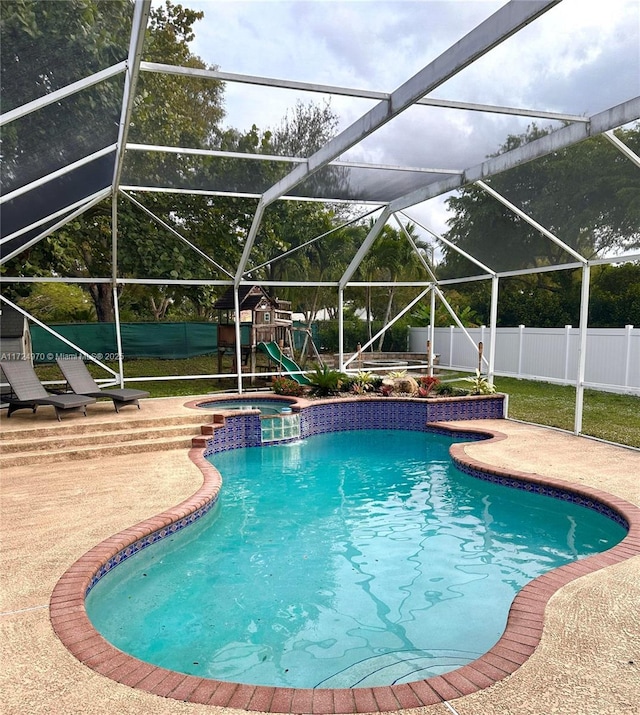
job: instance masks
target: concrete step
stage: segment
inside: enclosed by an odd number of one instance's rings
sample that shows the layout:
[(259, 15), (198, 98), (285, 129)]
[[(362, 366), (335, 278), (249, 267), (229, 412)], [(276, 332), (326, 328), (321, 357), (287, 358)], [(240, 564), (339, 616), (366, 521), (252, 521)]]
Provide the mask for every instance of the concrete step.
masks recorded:
[(202, 424), (185, 424), (184, 425), (144, 427), (134, 429), (130, 428), (110, 431), (102, 431), (102, 425), (96, 425), (96, 431), (89, 431), (73, 434), (68, 433), (45, 436), (40, 433), (36, 438), (24, 439), (21, 433), (15, 435), (16, 439), (11, 440), (5, 439), (0, 442), (0, 455), (5, 455), (27, 452), (55, 451), (75, 449), (84, 446), (119, 445), (123, 443), (148, 439), (158, 440), (179, 437), (190, 438), (201, 433)]
[(212, 423), (212, 416), (195, 411), (193, 415), (166, 417), (139, 417), (123, 419), (117, 414), (106, 416), (98, 421), (94, 419), (85, 421), (76, 418), (71, 424), (63, 422), (52, 421), (51, 425), (16, 429), (3, 429), (0, 433), (0, 444), (7, 442), (21, 441), (32, 443), (36, 440), (51, 437), (65, 438), (88, 434), (142, 430), (151, 431), (165, 427), (171, 427), (191, 425), (197, 432), (202, 424)]
[(158, 439), (142, 438), (137, 434), (138, 439), (125, 442), (115, 442), (93, 446), (80, 446), (61, 449), (39, 450), (24, 450), (20, 452), (3, 456), (0, 460), (0, 465), (4, 468), (13, 466), (47, 464), (67, 460), (78, 460), (126, 454), (177, 449), (189, 449), (192, 445), (192, 436), (176, 436)]
[(89, 413), (89, 417), (60, 422), (54, 421), (17, 429), (7, 429), (8, 423), (0, 433), (0, 467), (43, 464), (68, 460), (77, 460), (112, 455), (191, 448), (193, 438), (198, 439), (213, 422), (213, 415), (198, 411), (182, 415), (145, 414), (144, 409), (138, 411), (131, 410), (118, 414), (109, 410), (101, 414)]

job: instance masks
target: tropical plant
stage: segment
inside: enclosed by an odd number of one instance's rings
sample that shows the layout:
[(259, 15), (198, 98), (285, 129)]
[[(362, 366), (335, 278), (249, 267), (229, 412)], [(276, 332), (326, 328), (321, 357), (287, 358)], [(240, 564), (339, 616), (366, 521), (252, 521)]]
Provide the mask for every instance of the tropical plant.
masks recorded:
[(348, 376), (340, 371), (330, 368), (326, 365), (316, 365), (315, 369), (307, 375), (310, 382), (310, 393), (317, 396), (327, 396), (339, 393), (341, 388), (348, 380)]
[[(464, 305), (464, 301), (470, 299), (457, 291), (450, 291), (447, 295), (447, 301), (455, 313), (459, 321), (466, 327), (476, 327), (482, 323), (482, 321), (477, 311), (469, 305)], [(430, 325), (431, 321), (431, 311), (429, 305), (419, 304), (411, 314), (412, 324), (421, 327)], [(454, 322), (452, 316), (443, 304), (439, 303), (436, 307), (435, 314), (435, 325), (439, 327), (451, 325)]]
[(476, 370), (475, 376), (463, 379), (471, 385), (470, 394), (479, 395), (495, 394), (496, 389), (493, 383), (489, 381), (487, 377), (481, 374), (480, 370)]
[(371, 372), (362, 370), (351, 377), (351, 390), (358, 394), (362, 394), (375, 390), (375, 377)]
[(421, 376), (418, 381), (419, 385), (418, 390), (418, 395), (421, 397), (428, 397), (440, 383), (439, 377), (433, 376)]

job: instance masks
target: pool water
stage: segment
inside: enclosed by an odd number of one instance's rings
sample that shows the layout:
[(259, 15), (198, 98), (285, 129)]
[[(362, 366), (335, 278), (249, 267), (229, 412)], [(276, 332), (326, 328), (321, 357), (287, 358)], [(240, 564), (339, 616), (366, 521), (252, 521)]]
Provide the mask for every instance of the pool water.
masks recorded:
[(145, 661), (184, 673), (236, 682), (288, 687), (365, 687), (414, 681), (454, 669), (483, 654), (500, 638), (513, 597), (527, 582), (556, 566), (614, 546), (627, 532), (610, 519), (574, 504), (486, 482), (461, 473), (447, 455), (452, 438), (419, 432), (374, 430), (331, 433), (288, 444), (228, 451), (210, 458), (225, 479), (219, 505), (195, 525), (155, 544), (117, 567), (96, 585), (87, 598), (87, 611), (96, 628), (117, 647)]
[(284, 401), (263, 399), (247, 400), (239, 400), (231, 399), (229, 400), (217, 400), (200, 403), (198, 407), (210, 409), (227, 410), (239, 410), (258, 409), (262, 415), (273, 415), (282, 413), (283, 410), (287, 411), (291, 411), (291, 404)]

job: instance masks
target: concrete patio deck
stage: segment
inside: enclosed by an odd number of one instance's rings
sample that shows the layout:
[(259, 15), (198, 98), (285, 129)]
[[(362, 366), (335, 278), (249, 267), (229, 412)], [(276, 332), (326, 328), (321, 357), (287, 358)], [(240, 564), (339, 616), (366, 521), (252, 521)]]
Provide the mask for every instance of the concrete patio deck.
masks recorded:
[[(7, 715), (55, 714), (174, 715), (233, 711), (227, 708), (185, 703), (160, 697), (122, 685), (91, 670), (71, 655), (54, 634), (49, 619), (49, 598), (58, 579), (72, 563), (100, 541), (189, 497), (203, 483), (200, 471), (189, 459), (187, 449), (173, 449), (161, 453), (113, 454), (107, 457), (8, 467), (1, 471), (0, 632), (2, 648), (0, 709)], [(533, 655), (514, 673), (487, 689), (449, 702), (458, 715), (630, 715), (640, 713), (640, 556), (571, 581), (552, 596), (546, 608), (543, 635)], [(493, 466), (538, 474), (600, 489), (640, 506), (640, 452), (506, 420), (487, 420), (481, 425), (508, 435), (506, 440), (465, 444), (467, 456)], [(116, 415), (109, 403), (95, 405), (88, 416), (64, 415), (61, 424), (46, 409), (0, 417), (0, 428), (9, 431), (85, 424), (110, 419), (125, 425), (143, 415), (182, 416), (194, 413), (184, 406), (188, 398), (144, 400), (141, 411), (129, 409)], [(452, 715), (449, 705), (439, 704), (414, 710), (425, 715)], [(463, 429), (465, 423), (450, 423)]]

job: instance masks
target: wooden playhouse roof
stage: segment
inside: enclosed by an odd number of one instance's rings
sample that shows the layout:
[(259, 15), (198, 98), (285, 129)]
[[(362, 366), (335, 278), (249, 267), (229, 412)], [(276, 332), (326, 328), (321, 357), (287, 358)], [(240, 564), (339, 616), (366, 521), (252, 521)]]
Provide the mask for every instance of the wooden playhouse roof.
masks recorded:
[[(260, 302), (264, 297), (275, 307), (277, 307), (277, 301), (270, 297), (263, 288), (259, 286), (241, 285), (238, 289), (239, 306), (241, 310), (253, 310)], [(233, 310), (235, 306), (234, 303), (234, 292), (231, 286), (214, 304), (214, 309), (229, 310)]]

